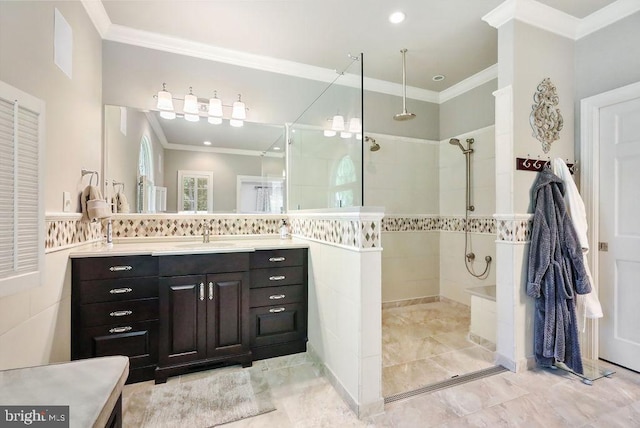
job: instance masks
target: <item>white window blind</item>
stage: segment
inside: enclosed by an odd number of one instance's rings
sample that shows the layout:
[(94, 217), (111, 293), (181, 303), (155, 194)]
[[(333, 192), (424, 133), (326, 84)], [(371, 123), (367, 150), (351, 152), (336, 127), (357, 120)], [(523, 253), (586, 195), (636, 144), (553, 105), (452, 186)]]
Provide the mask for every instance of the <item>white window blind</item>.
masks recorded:
[(44, 259), (44, 220), (42, 199), (43, 143), (44, 106), (43, 102), (0, 81), (0, 296), (11, 294), (38, 286), (43, 275)]

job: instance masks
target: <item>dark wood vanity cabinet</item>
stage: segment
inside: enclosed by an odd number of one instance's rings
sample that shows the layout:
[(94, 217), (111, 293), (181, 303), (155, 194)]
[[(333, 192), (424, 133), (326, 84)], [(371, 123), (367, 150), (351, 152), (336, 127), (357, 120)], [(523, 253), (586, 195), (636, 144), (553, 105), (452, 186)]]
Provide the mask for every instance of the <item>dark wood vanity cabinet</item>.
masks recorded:
[(166, 256), (159, 257), (160, 340), (159, 360), (155, 375), (156, 383), (164, 382), (169, 376), (200, 367), (218, 363), (240, 363), (245, 367), (251, 365), (252, 358), (249, 346), (249, 326), (248, 322), (249, 296), (249, 253), (219, 254)]
[(118, 355), (128, 356), (131, 363), (128, 383), (154, 379), (158, 383), (166, 381), (167, 377), (224, 363), (241, 364), (245, 367), (255, 360), (306, 351), (307, 332), (307, 248), (279, 250), (260, 250), (253, 252), (150, 256), (89, 257), (72, 259), (71, 359)]
[(152, 379), (158, 358), (159, 307), (158, 302), (158, 275), (157, 259), (150, 256), (120, 256), (116, 257), (95, 257), (72, 259), (71, 360), (116, 355), (129, 356), (130, 364), (128, 383)]
[(257, 251), (251, 254), (251, 289), (250, 308), (251, 332), (251, 349), (254, 361), (256, 360), (306, 351), (307, 333), (307, 249), (267, 250)]

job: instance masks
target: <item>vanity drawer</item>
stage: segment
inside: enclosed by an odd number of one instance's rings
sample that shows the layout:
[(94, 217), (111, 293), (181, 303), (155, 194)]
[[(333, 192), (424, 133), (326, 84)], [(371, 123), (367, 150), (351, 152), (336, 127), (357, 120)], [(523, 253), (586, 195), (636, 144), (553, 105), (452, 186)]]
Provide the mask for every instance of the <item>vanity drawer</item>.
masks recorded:
[(251, 268), (266, 268), (304, 265), (306, 262), (306, 249), (282, 249), (280, 250), (264, 250), (256, 251), (251, 254)]
[(250, 290), (250, 307), (254, 307), (269, 306), (299, 302), (302, 302), (305, 298), (304, 294), (305, 288), (301, 283), (297, 285), (283, 286), (273, 287), (257, 288)]
[(150, 256), (116, 256), (112, 257), (90, 257), (79, 259), (73, 259), (73, 277), (77, 280), (107, 279), (114, 278), (125, 278), (145, 276), (155, 276), (158, 272), (157, 258)]
[(115, 325), (140, 321), (158, 319), (159, 308), (158, 307), (158, 298), (151, 298), (147, 299), (130, 300), (119, 302), (95, 303), (80, 306), (80, 314), (82, 326), (87, 327), (105, 325)]
[(132, 323), (126, 323), (115, 326), (102, 326), (81, 329), (81, 343), (78, 358), (86, 358), (116, 355), (129, 356), (131, 368), (142, 367), (156, 362), (158, 355), (158, 342), (159, 320)]
[(280, 344), (306, 338), (307, 326), (307, 318), (305, 305), (298, 303), (284, 305), (278, 305), (267, 307), (254, 308), (250, 310), (251, 324), (251, 346), (256, 347)]
[(296, 266), (292, 267), (280, 267), (268, 269), (255, 269), (251, 270), (250, 288), (270, 287), (275, 287), (284, 285), (299, 284), (304, 283), (305, 277), (304, 267), (300, 266)]
[(177, 255), (169, 255), (159, 257), (159, 277), (172, 276), (177, 276), (212, 273), (222, 273), (241, 272), (249, 270), (249, 253), (238, 252), (236, 253), (223, 253), (201, 254)]
[(77, 291), (80, 304), (104, 302), (118, 301), (158, 297), (158, 281), (157, 277), (140, 277), (138, 278), (131, 278), (83, 281), (79, 281)]

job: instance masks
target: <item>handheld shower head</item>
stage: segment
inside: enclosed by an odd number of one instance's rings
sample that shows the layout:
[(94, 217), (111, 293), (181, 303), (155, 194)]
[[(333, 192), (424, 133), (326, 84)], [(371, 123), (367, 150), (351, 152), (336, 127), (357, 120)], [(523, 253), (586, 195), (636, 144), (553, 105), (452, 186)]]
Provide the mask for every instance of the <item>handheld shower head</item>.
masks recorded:
[(462, 145), (459, 139), (455, 138), (451, 138), (453, 139), (450, 139), (449, 144), (454, 145), (455, 145), (459, 146), (462, 151), (465, 152), (465, 148)]
[(471, 148), (471, 144), (473, 144), (475, 139), (471, 138), (467, 139), (468, 147), (466, 150), (458, 138), (451, 138), (449, 142), (452, 145), (457, 145), (465, 155), (468, 154), (473, 153), (474, 150)]

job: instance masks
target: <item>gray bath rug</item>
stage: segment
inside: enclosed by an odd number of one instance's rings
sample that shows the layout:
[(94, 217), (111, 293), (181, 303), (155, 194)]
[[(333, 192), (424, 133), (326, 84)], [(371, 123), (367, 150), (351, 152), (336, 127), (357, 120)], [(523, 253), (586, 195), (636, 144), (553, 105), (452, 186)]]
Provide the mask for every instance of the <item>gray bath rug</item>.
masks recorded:
[(275, 410), (268, 388), (262, 389), (256, 382), (252, 382), (250, 374), (246, 369), (241, 371), (217, 373), (208, 372), (207, 376), (192, 380), (178, 382), (176, 378), (174, 382), (154, 386), (132, 393), (123, 404), (123, 426), (146, 428), (170, 428), (179, 427), (204, 428), (213, 427)]

